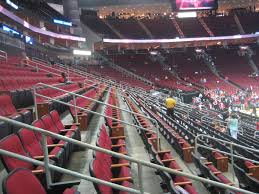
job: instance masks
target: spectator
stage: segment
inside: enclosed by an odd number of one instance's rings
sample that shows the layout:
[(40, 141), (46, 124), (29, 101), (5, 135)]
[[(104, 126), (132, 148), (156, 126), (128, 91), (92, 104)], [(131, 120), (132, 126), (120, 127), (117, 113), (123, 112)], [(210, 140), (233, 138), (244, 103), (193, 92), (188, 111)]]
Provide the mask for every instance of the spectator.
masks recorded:
[(166, 99), (165, 105), (166, 104), (167, 111), (167, 115), (171, 117), (172, 119), (174, 116), (174, 108), (176, 104), (176, 100), (174, 99), (170, 96)]
[(230, 134), (233, 138), (237, 139), (238, 129), (238, 116), (236, 114), (232, 114), (228, 120), (227, 118), (228, 122), (228, 129)]
[(59, 80), (60, 83), (67, 83), (68, 81), (68, 80), (65, 73), (63, 71), (61, 74), (61, 78)]

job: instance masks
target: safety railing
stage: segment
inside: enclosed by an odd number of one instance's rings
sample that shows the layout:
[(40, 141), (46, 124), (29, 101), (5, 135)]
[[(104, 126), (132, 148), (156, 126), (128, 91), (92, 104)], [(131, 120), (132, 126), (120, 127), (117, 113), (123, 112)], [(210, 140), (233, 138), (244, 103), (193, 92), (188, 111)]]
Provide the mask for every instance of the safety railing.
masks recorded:
[[(44, 166), (45, 170), (47, 186), (49, 188), (57, 184), (52, 183), (52, 179), (50, 171), (51, 170), (66, 174), (82, 179), (90, 181), (94, 183), (106, 185), (119, 190), (124, 191), (131, 193), (144, 194), (143, 180), (142, 174), (143, 170), (143, 166), (173, 174), (186, 177), (191, 179), (219, 187), (224, 189), (228, 189), (236, 192), (240, 192), (246, 194), (255, 194), (249, 191), (221, 183), (190, 174), (169, 168), (138, 159), (125, 155), (121, 154), (105, 149), (89, 144), (60, 135), (43, 129), (26, 124), (4, 117), (0, 116), (0, 121), (3, 121), (13, 125), (28, 129), (42, 134), (42, 143), (44, 150), (44, 163), (31, 158), (19, 155), (15, 153), (0, 149), (0, 154), (6, 155), (10, 157), (16, 158), (25, 161), (30, 162), (36, 165)], [(100, 152), (110, 155), (114, 157), (124, 159), (132, 163), (136, 163), (138, 167), (139, 190), (126, 187), (96, 178), (80, 173), (56, 166), (49, 163), (47, 143), (46, 137), (48, 136), (68, 142), (77, 145), (81, 147)]]
[[(198, 152), (198, 148), (200, 147), (211, 151), (216, 151), (222, 153), (231, 157), (231, 165), (233, 176), (233, 181), (235, 180), (234, 163), (234, 158), (237, 158), (253, 162), (254, 163), (259, 164), (259, 161), (258, 161), (251, 159), (243, 157), (244, 156), (234, 154), (234, 147), (238, 147), (241, 148), (254, 152), (259, 153), (259, 150), (255, 149), (250, 147), (242, 146), (233, 142), (227, 141), (213, 137), (212, 137), (208, 135), (202, 134), (198, 134), (195, 138), (195, 154), (199, 153)], [(201, 138), (205, 138), (217, 141), (217, 142), (221, 142), (225, 144), (230, 146), (230, 153), (217, 149), (208, 147), (198, 143), (199, 140), (203, 141), (201, 139)]]
[(39, 72), (39, 70), (49, 73), (53, 75), (60, 76), (60, 74), (55, 73), (46, 69), (40, 68), (38, 64), (40, 63), (38, 63), (33, 61), (33, 63), (36, 65), (31, 65), (31, 64), (27, 62), (30, 60), (26, 59), (24, 59), (22, 60), (22, 64), (23, 64), (30, 67), (36, 68), (36, 71)]
[(64, 69), (66, 69), (67, 72), (73, 72), (78, 74), (84, 77), (90, 77), (95, 79), (104, 83), (110, 84), (117, 87), (123, 89), (121, 90), (125, 89), (140, 93), (141, 94), (144, 92), (139, 90), (141, 89), (139, 89), (136, 90), (136, 88), (133, 89), (132, 87), (127, 84), (117, 83), (108, 79), (102, 78), (101, 76), (97, 76), (93, 74), (91, 74), (87, 72), (83, 71), (60, 64), (55, 64), (58, 66)]
[[(227, 122), (223, 120), (220, 120), (209, 116), (205, 116), (205, 115), (201, 117), (201, 122), (208, 123), (212, 124), (217, 122), (218, 123), (222, 124), (224, 127), (227, 123)], [(206, 120), (207, 119), (209, 120)]]
[[(30, 60), (31, 59), (22, 59), (21, 62), (26, 65), (36, 68), (37, 72), (40, 70), (56, 75), (60, 76), (60, 74), (56, 73), (54, 73), (56, 72), (60, 72), (60, 73), (64, 72), (58, 69), (56, 69), (47, 65), (45, 65), (45, 64)], [(42, 68), (42, 66), (48, 68), (46, 69)], [(35, 65), (33, 65), (29, 63), (33, 63)], [(52, 71), (50, 71), (50, 69), (52, 70), (54, 70)], [(56, 71), (55, 72), (52, 72), (54, 71)]]
[[(132, 114), (130, 115), (140, 116), (149, 120), (153, 122), (155, 126), (154, 127), (156, 131), (157, 137), (159, 140), (159, 127), (158, 122), (154, 119), (145, 115), (138, 113), (112, 105), (95, 99), (85, 96), (72, 92), (59, 88), (42, 83), (37, 83), (33, 89), (34, 98), (35, 116), (37, 120), (38, 118), (37, 99), (37, 97), (41, 97), (61, 104), (74, 107), (76, 118), (76, 122), (78, 122), (78, 118), (77, 111), (78, 109), (100, 116), (110, 119), (113, 119), (114, 121), (118, 121), (124, 124), (132, 126), (145, 131), (150, 131), (150, 129), (147, 129), (130, 123), (122, 120), (118, 119), (102, 114), (80, 107), (76, 105), (76, 97), (84, 98), (85, 99), (90, 100), (99, 104), (111, 107), (119, 110), (125, 112)], [(68, 103), (59, 100), (37, 93), (37, 87), (39, 86), (43, 86), (46, 88), (50, 88), (54, 90), (60, 91), (73, 96), (73, 100), (74, 104), (72, 105)], [(158, 150), (159, 148), (159, 141), (157, 141), (158, 145)]]
[(8, 60), (8, 56), (6, 52), (1, 50), (0, 51), (0, 60), (8, 61), (6, 60)]
[(47, 61), (36, 57), (32, 57), (32, 61), (40, 63), (47, 64), (49, 65), (49, 62)]

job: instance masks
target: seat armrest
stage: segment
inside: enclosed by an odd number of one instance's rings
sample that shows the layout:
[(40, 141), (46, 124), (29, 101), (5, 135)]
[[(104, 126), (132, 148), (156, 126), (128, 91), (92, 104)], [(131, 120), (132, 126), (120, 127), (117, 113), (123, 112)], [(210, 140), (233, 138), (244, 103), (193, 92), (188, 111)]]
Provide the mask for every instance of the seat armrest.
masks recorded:
[(110, 137), (111, 140), (121, 139), (125, 139), (127, 137), (125, 136), (116, 136), (114, 137)]
[(172, 152), (169, 150), (165, 150), (163, 151), (158, 151), (158, 154), (163, 154)]
[(19, 112), (23, 110), (27, 110), (32, 112), (33, 111), (33, 107), (28, 107), (24, 108), (21, 108), (17, 109), (17, 112)]
[(194, 147), (192, 146), (188, 146), (190, 147), (182, 148), (182, 150), (194, 149)]
[(164, 163), (166, 163), (171, 162), (176, 160), (172, 158), (171, 159), (167, 159), (161, 161)]
[(228, 157), (224, 156), (215, 158), (217, 160), (228, 159)]
[(111, 145), (112, 148), (115, 148), (125, 146), (127, 144), (118, 144), (114, 145)]
[(190, 184), (191, 186), (192, 182), (188, 181), (185, 182), (182, 182), (174, 183), (174, 185), (182, 186), (183, 185)]
[(129, 163), (124, 163), (120, 164), (113, 164), (112, 163), (111, 168), (116, 168), (125, 167), (129, 167)]
[(39, 174), (45, 173), (44, 172), (44, 170), (42, 169), (40, 170), (33, 170), (31, 171), (34, 175)]
[(132, 181), (132, 177), (122, 177), (118, 178), (113, 178), (109, 180), (114, 183), (119, 182), (128, 181)]
[(58, 147), (63, 147), (65, 145), (63, 144), (51, 144), (46, 146), (49, 148)]
[[(44, 156), (34, 156), (33, 158), (37, 160), (41, 160), (44, 159)], [(54, 158), (56, 156), (54, 155), (48, 155), (48, 158)]]
[(61, 132), (65, 132), (72, 131), (76, 131), (73, 129), (63, 129), (59, 131)]

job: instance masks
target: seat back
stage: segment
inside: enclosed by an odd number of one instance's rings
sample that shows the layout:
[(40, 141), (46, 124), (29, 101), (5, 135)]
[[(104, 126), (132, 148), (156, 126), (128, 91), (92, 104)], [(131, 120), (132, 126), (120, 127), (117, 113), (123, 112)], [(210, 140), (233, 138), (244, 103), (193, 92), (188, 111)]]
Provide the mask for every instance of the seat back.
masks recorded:
[(56, 126), (59, 131), (66, 128), (64, 126), (57, 111), (55, 110), (51, 112), (50, 115), (53, 121), (53, 122)]
[(23, 168), (18, 168), (13, 171), (4, 179), (3, 184), (3, 193), (6, 194), (46, 194), (46, 192), (44, 188), (36, 177), (32, 174), (30, 170)]
[[(47, 130), (46, 126), (44, 124), (41, 119), (39, 119), (35, 121), (32, 123), (33, 126), (43, 129)], [(35, 132), (36, 138), (40, 141), (42, 140), (42, 136), (41, 133)], [(51, 137), (49, 136), (47, 136), (47, 144), (53, 144), (53, 141)]]
[[(112, 179), (111, 173), (109, 173), (110, 169), (109, 167), (104, 164), (101, 160), (95, 159), (90, 163), (90, 175), (93, 177), (106, 181), (110, 182), (111, 177)], [(97, 192), (97, 193), (102, 194), (112, 194), (113, 192), (112, 188), (108, 186), (100, 184), (93, 183), (95, 188)], [(107, 167), (107, 169), (104, 168)]]
[(40, 143), (36, 137), (35, 133), (31, 130), (25, 129), (27, 128), (22, 128), (18, 133), (18, 134), (25, 149), (32, 157), (38, 156), (42, 156), (43, 155), (43, 151), (42, 147)]
[[(13, 135), (10, 135), (0, 141), (0, 149), (1, 149), (15, 153), (23, 156), (30, 157), (28, 153), (25, 150), (19, 138), (16, 134), (11, 134)], [(1, 159), (8, 173), (14, 169), (23, 167), (25, 168), (32, 169), (34, 168), (32, 164), (27, 162), (16, 159), (5, 155), (1, 155)]]
[(56, 126), (51, 117), (48, 113), (47, 115), (45, 115), (41, 118), (43, 119), (41, 119), (44, 124), (46, 128), (46, 130), (48, 130), (54, 133), (57, 133), (58, 135), (59, 132), (57, 128), (56, 127)]

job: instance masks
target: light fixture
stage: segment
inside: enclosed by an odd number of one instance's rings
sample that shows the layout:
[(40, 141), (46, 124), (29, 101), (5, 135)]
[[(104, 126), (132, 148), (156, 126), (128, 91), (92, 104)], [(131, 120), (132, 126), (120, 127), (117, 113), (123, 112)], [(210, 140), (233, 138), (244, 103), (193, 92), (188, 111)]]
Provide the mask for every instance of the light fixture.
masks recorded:
[(197, 17), (197, 12), (179, 12), (177, 15), (178, 18), (193, 18)]
[(92, 52), (91, 54), (91, 51), (83, 50), (73, 50), (73, 54), (76, 55), (90, 56), (91, 56)]

